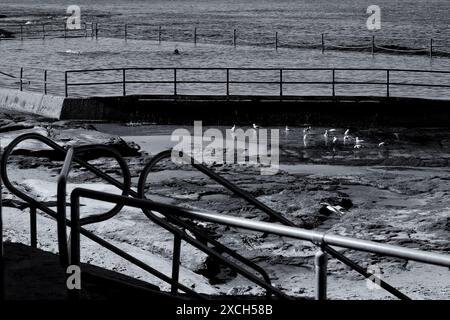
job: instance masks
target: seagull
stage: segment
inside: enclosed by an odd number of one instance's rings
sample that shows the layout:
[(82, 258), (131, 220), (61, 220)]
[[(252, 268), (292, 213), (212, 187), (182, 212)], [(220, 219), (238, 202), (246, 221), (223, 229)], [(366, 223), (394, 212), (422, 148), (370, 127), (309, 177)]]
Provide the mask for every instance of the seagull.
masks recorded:
[(323, 136), (326, 138), (328, 138), (328, 130), (325, 130), (325, 132)]
[(254, 123), (253, 124), (253, 129), (258, 129), (261, 127), (259, 126)]
[(285, 132), (290, 131), (290, 129), (286, 124), (285, 131), (287, 131)]
[(351, 141), (351, 136), (347, 135), (344, 135), (343, 142), (344, 140), (344, 144), (345, 146), (350, 139)]
[(360, 140), (359, 137), (356, 137), (355, 144), (362, 144), (360, 143), (364, 142), (364, 140)]
[(350, 131), (351, 130), (347, 129), (344, 134), (345, 136), (349, 136), (350, 132)]
[(380, 148), (385, 146), (385, 142), (381, 142), (378, 144), (378, 148), (379, 146)]
[(236, 128), (236, 125), (232, 125), (234, 126), (230, 129), (232, 131), (230, 132), (235, 132)]
[(330, 129), (327, 131), (331, 132), (335, 132), (337, 130), (333, 128), (334, 129)]
[(354, 147), (354, 149), (358, 149), (362, 148), (362, 145), (358, 144), (357, 143)]
[(333, 137), (332, 143), (335, 144), (338, 142), (338, 138), (337, 137)]
[(340, 214), (338, 215), (343, 215), (345, 214), (341, 211), (346, 209), (338, 205), (334, 206), (326, 202), (321, 202), (320, 205), (322, 205), (326, 207), (326, 209), (333, 213)]

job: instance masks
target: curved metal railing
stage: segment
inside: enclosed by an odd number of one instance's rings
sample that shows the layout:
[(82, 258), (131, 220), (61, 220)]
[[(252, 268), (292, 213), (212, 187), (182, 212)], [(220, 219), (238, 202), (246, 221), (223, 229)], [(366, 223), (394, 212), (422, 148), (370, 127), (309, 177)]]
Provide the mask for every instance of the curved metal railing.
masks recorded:
[[(30, 205), (31, 219), (31, 230), (32, 246), (36, 247), (36, 209), (41, 210), (57, 220), (58, 226), (58, 245), (60, 254), (61, 264), (66, 267), (69, 263), (67, 248), (66, 226), (71, 226), (71, 222), (66, 219), (66, 184), (72, 161), (76, 162), (90, 171), (122, 190), (124, 196), (139, 196), (130, 188), (131, 180), (128, 168), (123, 158), (113, 149), (104, 146), (96, 145), (78, 147), (67, 151), (52, 140), (38, 134), (31, 133), (20, 136), (13, 140), (5, 150), (1, 163), (1, 174), (5, 182), (5, 186), (15, 195)], [(148, 211), (144, 211), (145, 215), (153, 222), (174, 234), (173, 271), (172, 278), (168, 277), (124, 252), (84, 229), (77, 231), (103, 246), (161, 279), (171, 284), (173, 293), (177, 293), (179, 288), (185, 292), (200, 297), (194, 291), (179, 283), (178, 279), (179, 271), (181, 240), (183, 240), (229, 267), (266, 290), (268, 298), (272, 295), (284, 298), (288, 298), (282, 291), (272, 286), (269, 276), (262, 268), (215, 240), (210, 238), (190, 224), (176, 219), (172, 220), (179, 226), (193, 233), (199, 239), (194, 239), (176, 227)], [(10, 182), (7, 171), (7, 164), (10, 156), (17, 145), (26, 140), (37, 140), (57, 151), (60, 156), (66, 155), (64, 163), (58, 179), (57, 213), (47, 206), (30, 197), (18, 189)], [(101, 150), (109, 152), (118, 162), (121, 168), (124, 179), (124, 184), (102, 172), (76, 155), (88, 152), (93, 150)], [(80, 226), (104, 221), (114, 216), (122, 209), (123, 205), (117, 204), (114, 208), (105, 213), (84, 218), (79, 221)], [(260, 274), (261, 279), (239, 265), (222, 257), (223, 252), (237, 261)], [(208, 247), (209, 243), (213, 248)]]

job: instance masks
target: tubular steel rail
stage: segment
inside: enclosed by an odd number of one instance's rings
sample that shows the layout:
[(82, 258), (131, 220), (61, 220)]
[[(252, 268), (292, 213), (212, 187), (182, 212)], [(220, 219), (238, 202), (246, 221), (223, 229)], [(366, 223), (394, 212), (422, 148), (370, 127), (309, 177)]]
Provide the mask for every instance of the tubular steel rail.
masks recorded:
[[(58, 228), (58, 244), (62, 266), (66, 266), (71, 263), (68, 256), (66, 226), (72, 227), (72, 223), (66, 219), (66, 190), (67, 178), (73, 160), (74, 161), (123, 191), (124, 196), (128, 195), (137, 196), (137, 193), (130, 188), (131, 180), (126, 162), (114, 149), (99, 145), (81, 146), (67, 151), (51, 140), (38, 134), (25, 134), (14, 139), (5, 150), (1, 163), (1, 174), (9, 191), (30, 205), (32, 247), (36, 247), (37, 243), (36, 236), (36, 208), (56, 219)], [(186, 233), (148, 211), (144, 211), (145, 215), (153, 222), (174, 234), (173, 271), (171, 278), (163, 274), (90, 232), (82, 228), (77, 231), (95, 242), (171, 285), (173, 294), (177, 294), (179, 289), (190, 295), (201, 298), (202, 296), (178, 282), (179, 273), (181, 240), (183, 240), (234, 270), (241, 275), (265, 289), (269, 298), (272, 294), (282, 298), (288, 298), (283, 292), (272, 286), (269, 276), (262, 268), (215, 240), (211, 239), (193, 226), (176, 218), (172, 219), (172, 222), (194, 234), (198, 239), (191, 238)], [(17, 145), (26, 140), (37, 140), (56, 150), (60, 156), (65, 155), (65, 160), (58, 181), (57, 208), (56, 212), (45, 205), (35, 200), (16, 188), (10, 181), (7, 172), (7, 163), (12, 152)], [(124, 179), (124, 184), (102, 172), (79, 157), (73, 155), (88, 153), (88, 152), (102, 150), (117, 160), (121, 168)], [(123, 205), (117, 204), (114, 208), (105, 213), (81, 219), (81, 224), (85, 225), (104, 221), (114, 216), (122, 209)], [(261, 278), (257, 277), (242, 266), (225, 258), (221, 254), (225, 254), (261, 275)], [(213, 248), (208, 247), (209, 243)]]
[(73, 263), (79, 264), (79, 239), (76, 235), (81, 224), (79, 220), (80, 210), (80, 198), (86, 198), (159, 212), (167, 216), (184, 217), (190, 219), (212, 222), (244, 229), (273, 234), (311, 242), (320, 247), (315, 259), (316, 271), (316, 299), (326, 299), (327, 261), (326, 255), (323, 251), (324, 246), (331, 245), (366, 252), (415, 261), (432, 265), (450, 267), (450, 256), (390, 245), (314, 231), (271, 223), (252, 221), (252, 220), (190, 210), (175, 206), (146, 200), (133, 198), (80, 188), (75, 188), (71, 194), (71, 218), (74, 235), (71, 239), (71, 251)]
[[(99, 69), (69, 70), (65, 71), (64, 84), (66, 97), (70, 96), (68, 88), (77, 87), (121, 85), (122, 89), (120, 95), (127, 96), (127, 84), (139, 84), (170, 85), (172, 88), (172, 94), (175, 98), (178, 94), (178, 86), (182, 84), (221, 84), (225, 87), (218, 93), (228, 97), (235, 97), (240, 95), (232, 94), (230, 90), (230, 85), (269, 85), (279, 88), (278, 94), (274, 96), (280, 99), (285, 96), (284, 87), (291, 85), (310, 85), (329, 86), (330, 92), (329, 96), (333, 97), (337, 96), (337, 86), (342, 85), (350, 85), (381, 86), (385, 87), (385, 96), (390, 97), (392, 87), (404, 86), (409, 87), (438, 88), (450, 88), (450, 84), (439, 83), (407, 82), (392, 81), (393, 76), (405, 73), (423, 75), (423, 74), (434, 75), (450, 75), (450, 71), (442, 70), (398, 69), (376, 68), (244, 68), (202, 67), (126, 67), (122, 68), (109, 68)], [(324, 81), (298, 81), (286, 80), (286, 73), (299, 72), (303, 71), (327, 72), (330, 80)], [(366, 81), (345, 81), (337, 79), (339, 75), (344, 75), (350, 72), (380, 72), (384, 74), (383, 80), (377, 81), (368, 80)], [(271, 81), (251, 80), (232, 80), (232, 72), (242, 72), (243, 71), (248, 73), (272, 71), (276, 74)], [(129, 77), (132, 71), (165, 71), (169, 76), (162, 80), (130, 80)], [(201, 71), (199, 72), (213, 71), (218, 72), (214, 80), (184, 80), (180, 79), (180, 71), (190, 72)], [(90, 82), (82, 81), (74, 81), (70, 78), (80, 74), (86, 75), (96, 73), (98, 78), (103, 78), (106, 72), (117, 72), (118, 77), (112, 79), (107, 81), (94, 81)], [(217, 91), (209, 90), (211, 95), (218, 95)], [(149, 93), (142, 89), (139, 93), (144, 94)], [(252, 77), (259, 78), (259, 74)], [(302, 94), (297, 94), (294, 96), (302, 96)]]

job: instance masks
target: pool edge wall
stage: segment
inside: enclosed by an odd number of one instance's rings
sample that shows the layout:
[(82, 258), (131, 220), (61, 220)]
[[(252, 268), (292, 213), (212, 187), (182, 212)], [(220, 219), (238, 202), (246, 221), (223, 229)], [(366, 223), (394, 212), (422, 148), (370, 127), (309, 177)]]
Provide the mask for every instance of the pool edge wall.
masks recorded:
[(263, 125), (303, 125), (307, 123), (318, 125), (346, 125), (369, 126), (379, 125), (418, 126), (450, 126), (449, 101), (406, 98), (360, 97), (285, 97), (280, 101), (279, 97), (265, 97), (259, 96), (227, 98), (223, 97), (188, 96), (178, 96), (175, 100), (174, 96), (150, 96), (134, 95), (132, 96), (75, 98), (65, 98), (60, 118), (64, 120), (86, 120), (109, 121), (137, 121), (164, 124), (191, 124), (195, 120), (202, 120), (205, 125), (251, 124), (256, 123)]

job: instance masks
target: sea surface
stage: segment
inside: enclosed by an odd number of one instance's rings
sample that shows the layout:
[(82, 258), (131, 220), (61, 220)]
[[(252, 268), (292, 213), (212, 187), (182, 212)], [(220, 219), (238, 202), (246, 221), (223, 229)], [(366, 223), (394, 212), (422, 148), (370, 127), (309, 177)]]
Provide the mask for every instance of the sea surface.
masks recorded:
[[(150, 1), (137, 0), (109, 1), (1, 0), (0, 13), (0, 29), (11, 31), (14, 39), (0, 41), (0, 73), (0, 85), (15, 88), (19, 86), (18, 77), (23, 66), (24, 90), (43, 91), (44, 68), (47, 70), (47, 89), (50, 94), (64, 94), (64, 71), (76, 69), (136, 67), (201, 67), (306, 68), (387, 68), (441, 70), (450, 70), (450, 25), (447, 16), (450, 11), (450, 2), (441, 0), (377, 1), (382, 10), (382, 29), (374, 33), (377, 39), (375, 56), (371, 52), (372, 33), (366, 29), (367, 9), (374, 1), (356, 0), (331, 1), (327, 0), (238, 1), (198, 0)], [(392, 85), (389, 92), (393, 96), (403, 96), (446, 99), (450, 98), (449, 88), (436, 88)], [(440, 84), (450, 85), (450, 74), (390, 73), (390, 82)], [(80, 5), (82, 22), (87, 23), (86, 30), (70, 34), (78, 37), (62, 39), (67, 5)], [(69, 87), (69, 95), (115, 95), (122, 92), (122, 84), (74, 86)], [(336, 86), (336, 95), (365, 95), (382, 96), (386, 94), (386, 85), (343, 85)], [(279, 84), (231, 84), (229, 94), (279, 94)], [(285, 95), (330, 95), (331, 85), (287, 84), (283, 88)], [(178, 94), (225, 94), (225, 84), (202, 83), (198, 84), (178, 84)], [(69, 75), (69, 82), (121, 82), (123, 73), (119, 71)], [(177, 75), (179, 81), (225, 81), (225, 71), (212, 71), (180, 71)], [(231, 81), (255, 81), (276, 82), (279, 78), (278, 71), (233, 72), (229, 75)], [(387, 77), (384, 71), (370, 72), (337, 72), (336, 81), (359, 81), (384, 82)], [(283, 74), (284, 81), (331, 81), (331, 71), (296, 71)], [(153, 80), (158, 81), (172, 81), (173, 70), (128, 71), (127, 81)], [(127, 84), (126, 93), (173, 94), (173, 84)], [(17, 24), (24, 24), (25, 40), (20, 42)], [(92, 38), (92, 22), (98, 23), (99, 39)], [(430, 37), (434, 39), (434, 59), (429, 59)], [(325, 34), (326, 51), (321, 53), (321, 33)], [(42, 35), (42, 23), (48, 23), (45, 40)], [(124, 40), (124, 24), (128, 24), (128, 40)], [(236, 47), (233, 46), (233, 29), (237, 30)], [(279, 48), (275, 51), (275, 32), (278, 33)], [(197, 45), (193, 40), (193, 29), (197, 27)], [(161, 29), (161, 43), (158, 37), (159, 25)], [(174, 55), (174, 49), (178, 49), (181, 54)]]

